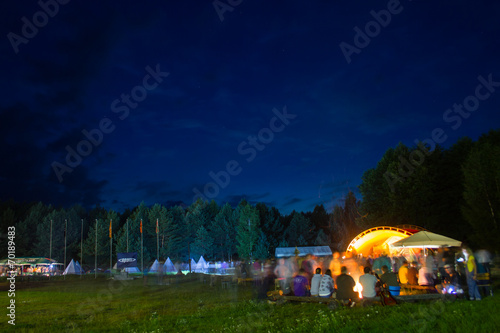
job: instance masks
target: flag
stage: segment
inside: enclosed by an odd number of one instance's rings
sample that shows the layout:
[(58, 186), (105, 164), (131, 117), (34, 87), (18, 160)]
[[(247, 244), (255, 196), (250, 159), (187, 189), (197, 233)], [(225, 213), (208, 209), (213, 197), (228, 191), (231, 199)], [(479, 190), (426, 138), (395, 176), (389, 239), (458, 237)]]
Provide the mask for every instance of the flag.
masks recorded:
[(140, 221), (140, 232), (142, 235), (143, 230), (142, 229), (142, 218)]
[(109, 231), (109, 238), (112, 238), (112, 219), (110, 220)]
[(159, 229), (158, 226), (158, 220), (157, 218), (156, 225), (156, 233), (158, 234)]

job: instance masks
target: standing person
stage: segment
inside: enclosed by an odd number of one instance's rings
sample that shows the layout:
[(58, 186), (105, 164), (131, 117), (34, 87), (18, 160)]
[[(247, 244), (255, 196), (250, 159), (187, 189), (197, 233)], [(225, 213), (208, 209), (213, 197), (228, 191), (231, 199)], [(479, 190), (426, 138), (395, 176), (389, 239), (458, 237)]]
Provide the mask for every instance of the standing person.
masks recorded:
[(408, 263), (404, 258), (402, 264), (402, 265), (399, 270), (398, 274), (399, 280), (401, 284), (408, 284)]
[(333, 255), (333, 258), (330, 263), (329, 267), (332, 273), (332, 275), (336, 277), (340, 275), (341, 273), (341, 267), (340, 256), (339, 252), (335, 252)]
[(291, 270), (288, 267), (285, 262), (285, 259), (281, 258), (279, 262), (274, 271), (274, 275), (278, 278), (280, 286), (280, 288), (285, 295), (290, 294), (291, 292), (290, 281), (292, 274)]
[(433, 272), (432, 267), (431, 265), (430, 267), (429, 261), (425, 260), (423, 265), (418, 272), (418, 284), (422, 286), (432, 286), (434, 285), (434, 281), (436, 277)]
[(322, 277), (320, 283), (319, 291), (319, 295), (320, 297), (329, 298), (333, 294), (334, 288), (334, 283), (331, 275), (331, 271), (329, 268)]
[(321, 268), (317, 267), (319, 268), (316, 268), (316, 271), (311, 280), (311, 288), (310, 290), (311, 296), (315, 297), (319, 296), (319, 292), (320, 284), (322, 277), (321, 272)]
[(363, 298), (372, 298), (376, 297), (377, 294), (375, 288), (377, 282), (377, 278), (372, 274), (371, 275), (371, 271), (370, 267), (365, 267), (364, 270), (364, 274), (359, 277), (359, 282), (362, 286), (363, 290), (362, 289), (362, 294)]
[(347, 274), (347, 270), (346, 266), (342, 266), (340, 270), (341, 274), (336, 278), (337, 291), (336, 298), (339, 300), (357, 300), (358, 297), (356, 291), (355, 293), (353, 289), (356, 285), (354, 280), (351, 276)]
[(470, 300), (481, 300), (481, 296), (479, 292), (479, 289), (477, 285), (477, 267), (475, 258), (472, 252), (469, 248), (464, 248), (463, 253), (465, 257), (466, 263), (465, 267), (466, 277), (469, 293)]
[(309, 292), (309, 281), (306, 276), (307, 275), (306, 271), (302, 268), (300, 268), (298, 274), (293, 278), (294, 288), (294, 292), (295, 296), (308, 296)]

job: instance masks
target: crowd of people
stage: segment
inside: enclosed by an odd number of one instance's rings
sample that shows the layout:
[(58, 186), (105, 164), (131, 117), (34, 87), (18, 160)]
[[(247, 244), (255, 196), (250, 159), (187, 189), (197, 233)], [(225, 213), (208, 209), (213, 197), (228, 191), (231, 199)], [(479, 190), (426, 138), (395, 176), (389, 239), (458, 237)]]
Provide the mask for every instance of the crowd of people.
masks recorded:
[(436, 251), (418, 252), (407, 257), (403, 256), (389, 256), (383, 253), (378, 256), (365, 258), (361, 256), (355, 256), (350, 253), (335, 253), (329, 257), (317, 257), (310, 255), (303, 257), (279, 258), (277, 262), (270, 261), (262, 262), (256, 261), (251, 264), (240, 263), (240, 265), (248, 276), (253, 276), (261, 291), (260, 295), (264, 297), (267, 291), (279, 288), (284, 295), (323, 297), (335, 297), (340, 300), (349, 300), (353, 302), (361, 298), (366, 299), (376, 298), (381, 288), (386, 288), (391, 295), (399, 295), (402, 287), (420, 286), (427, 287), (429, 291), (444, 293), (462, 293), (466, 285), (469, 292), (469, 298), (478, 300), (482, 298), (477, 282), (478, 273), (489, 268), (489, 261), (485, 264), (479, 262), (470, 249), (464, 249), (460, 251), (454, 251), (447, 249), (437, 249)]

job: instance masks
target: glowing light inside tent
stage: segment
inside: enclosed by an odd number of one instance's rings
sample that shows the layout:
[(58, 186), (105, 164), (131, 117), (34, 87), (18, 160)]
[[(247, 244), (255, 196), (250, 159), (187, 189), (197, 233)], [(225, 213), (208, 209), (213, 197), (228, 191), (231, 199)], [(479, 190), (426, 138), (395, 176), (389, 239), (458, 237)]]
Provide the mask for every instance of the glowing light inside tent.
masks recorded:
[(412, 232), (395, 227), (376, 227), (367, 230), (357, 236), (352, 240), (347, 249), (347, 252), (355, 252), (364, 256), (368, 256), (374, 252), (378, 252), (389, 251), (389, 245), (399, 240), (412, 235)]

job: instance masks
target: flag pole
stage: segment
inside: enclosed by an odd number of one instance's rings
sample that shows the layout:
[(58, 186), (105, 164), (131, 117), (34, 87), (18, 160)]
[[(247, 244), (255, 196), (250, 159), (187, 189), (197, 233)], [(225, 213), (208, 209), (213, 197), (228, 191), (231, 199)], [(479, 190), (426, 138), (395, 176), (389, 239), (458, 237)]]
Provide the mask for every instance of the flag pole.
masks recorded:
[(158, 219), (157, 217), (156, 226), (157, 242), (157, 258), (159, 261), (159, 232)]
[(83, 273), (83, 241), (83, 219), (81, 219), (81, 261), (80, 265), (81, 269), (80, 274), (80, 278), (82, 277)]
[[(65, 219), (65, 224), (64, 241), (64, 267), (66, 270), (66, 253), (67, 235), (67, 219)], [(66, 273), (65, 275), (64, 273), (64, 281), (65, 279)]]
[(127, 227), (126, 229), (127, 233), (126, 231), (127, 237), (126, 236), (127, 242), (127, 251), (126, 251), (128, 254), (129, 250), (129, 240), (128, 242), (129, 234), (128, 226), (129, 222), (129, 220), (127, 217)]
[[(49, 253), (49, 259), (52, 259), (51, 255), (52, 253), (52, 227), (53, 221), (51, 218), (50, 223), (50, 243), (49, 248), (50, 246)], [(52, 272), (49, 272), (49, 278), (50, 280), (50, 276)]]
[(98, 224), (98, 220), (96, 219), (95, 236), (95, 280), (97, 277), (97, 232)]
[(144, 278), (144, 271), (143, 266), (144, 268), (143, 261), (143, 237), (142, 222), (142, 218), (140, 221), (141, 243), (141, 268), (143, 275)]
[(112, 275), (112, 244), (112, 219), (110, 219), (109, 235), (110, 237), (110, 278)]

